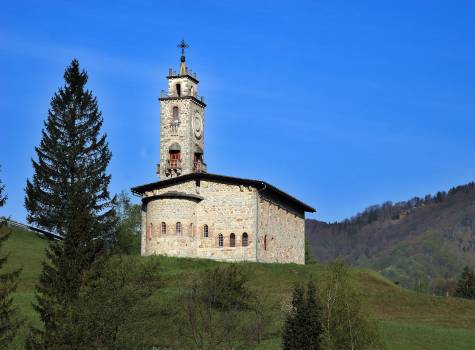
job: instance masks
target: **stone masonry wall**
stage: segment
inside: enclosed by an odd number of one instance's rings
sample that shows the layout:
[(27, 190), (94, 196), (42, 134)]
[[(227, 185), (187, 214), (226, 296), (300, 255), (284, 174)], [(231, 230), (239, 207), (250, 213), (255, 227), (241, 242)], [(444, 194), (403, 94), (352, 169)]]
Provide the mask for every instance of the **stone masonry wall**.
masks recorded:
[(167, 86), (168, 88), (168, 93), (170, 96), (179, 94), (178, 93), (176, 87), (177, 84), (180, 84), (181, 88), (181, 95), (184, 96), (196, 96), (198, 93), (198, 84), (197, 84), (192, 80), (187, 77), (173, 77), (175, 78), (170, 78), (169, 77)]
[[(161, 254), (175, 256), (199, 257), (220, 260), (234, 261), (255, 260), (256, 248), (254, 240), (257, 223), (257, 193), (254, 188), (220, 183), (211, 181), (200, 181), (190, 180), (190, 181), (158, 190), (147, 192), (145, 196), (157, 195), (172, 191), (184, 192), (201, 196), (205, 199), (200, 201), (181, 198), (167, 198), (151, 199), (146, 205), (146, 212), (142, 220), (142, 226), (147, 228), (141, 232), (145, 237), (142, 241), (142, 255)], [(242, 247), (242, 236), (245, 231), (248, 236), (248, 247)], [(181, 236), (176, 234), (176, 222), (181, 222), (182, 232)], [(164, 236), (161, 232), (161, 222), (166, 222), (167, 231)], [(235, 236), (235, 247), (230, 247), (230, 237), (233, 232)], [(223, 247), (218, 246), (219, 233), (223, 235)], [(208, 238), (203, 237), (204, 225), (208, 225)]]
[[(203, 107), (199, 105), (191, 99), (173, 99), (169, 100), (162, 100), (160, 108), (160, 178), (165, 180), (165, 167), (169, 156), (168, 152), (170, 147), (173, 143), (178, 143), (181, 148), (182, 171), (181, 175), (189, 173), (193, 171), (193, 164), (195, 148), (197, 146), (204, 150), (204, 129), (200, 139), (196, 139), (193, 133), (193, 117), (197, 111), (201, 114), (204, 123), (204, 112)], [(173, 116), (173, 107), (178, 107), (180, 124), (176, 130), (171, 127)]]
[[(201, 196), (203, 200), (184, 198), (165, 198), (151, 199), (146, 205), (142, 223), (142, 255), (160, 254), (183, 257), (197, 257), (228, 261), (254, 261), (304, 264), (305, 256), (304, 214), (287, 207), (285, 203), (281, 203), (257, 194), (256, 188), (202, 180), (200, 181), (191, 180), (187, 182), (148, 192), (144, 196), (154, 196), (174, 191)], [(242, 235), (245, 231), (248, 235), (249, 244), (246, 248), (242, 246)], [(230, 246), (231, 233), (235, 233), (235, 247)], [(181, 234), (176, 234), (176, 222), (181, 222)], [(218, 246), (219, 233), (223, 235), (223, 247)], [(162, 221), (166, 224), (166, 233), (162, 235), (161, 228)], [(208, 238), (204, 237), (204, 225), (208, 225)], [(257, 224), (259, 226), (257, 248), (255, 242)]]
[(147, 217), (147, 206), (143, 204), (142, 203), (141, 210), (141, 255), (147, 255), (146, 252), (146, 237)]
[[(150, 201), (147, 205), (147, 214), (146, 223), (147, 231), (146, 254), (152, 254), (156, 252), (164, 252), (168, 255), (174, 256), (191, 257), (195, 256), (193, 235), (190, 231), (190, 225), (196, 222), (195, 213), (197, 203), (191, 199), (166, 198)], [(162, 233), (162, 222), (166, 223), (166, 230)], [(177, 229), (177, 223), (180, 223), (180, 230)]]
[(259, 226), (258, 249), (258, 260), (264, 262), (296, 263), (301, 264), (305, 264), (305, 230), (304, 217), (303, 213), (297, 213), (281, 203), (277, 203), (264, 197), (260, 197), (259, 206)]

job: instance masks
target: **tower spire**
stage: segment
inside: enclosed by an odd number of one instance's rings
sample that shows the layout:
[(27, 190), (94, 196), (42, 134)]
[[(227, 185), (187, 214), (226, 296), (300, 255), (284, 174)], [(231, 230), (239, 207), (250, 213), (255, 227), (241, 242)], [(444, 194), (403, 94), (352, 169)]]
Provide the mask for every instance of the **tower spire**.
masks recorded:
[(185, 48), (188, 48), (189, 46), (185, 41), (183, 38), (180, 43), (176, 46), (181, 49), (180, 68), (180, 75), (186, 75), (187, 73), (187, 69), (185, 61)]

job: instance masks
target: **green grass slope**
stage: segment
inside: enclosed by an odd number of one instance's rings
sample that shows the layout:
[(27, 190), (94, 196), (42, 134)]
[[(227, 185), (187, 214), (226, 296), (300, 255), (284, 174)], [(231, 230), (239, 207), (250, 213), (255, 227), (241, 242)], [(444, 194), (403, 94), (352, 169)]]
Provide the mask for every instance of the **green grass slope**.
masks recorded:
[(17, 291), (15, 297), (15, 301), (24, 317), (33, 322), (39, 322), (35, 312), (33, 310), (31, 304), (34, 298), (34, 292), (38, 277), (42, 269), (42, 263), (48, 243), (48, 241), (33, 233), (21, 229), (13, 228), (8, 228), (11, 232), (10, 239), (6, 241), (2, 249), (2, 253), (6, 252), (9, 254), (8, 261), (6, 268), (12, 270), (19, 267), (23, 267), (18, 284)]
[[(364, 305), (373, 317), (381, 321), (381, 329), (390, 349), (400, 350), (423, 349), (475, 349), (475, 302), (456, 298), (434, 297), (409, 291), (396, 286), (380, 275), (370, 270), (353, 268), (352, 272), (364, 298)], [(250, 278), (250, 287), (265, 298), (273, 307), (272, 335), (258, 349), (280, 349), (280, 332), (282, 317), (281, 307), (284, 300), (288, 300), (294, 283), (312, 278), (318, 283), (324, 267), (318, 264), (306, 266), (271, 264), (239, 263)], [(41, 262), (48, 242), (31, 233), (15, 229), (5, 248), (10, 253), (9, 268), (24, 266), (15, 300), (27, 324), (37, 324), (38, 320), (31, 306), (34, 296), (34, 286), (41, 269)], [(164, 285), (151, 299), (159, 307), (172, 300), (183, 280), (190, 274), (194, 274), (222, 263), (208, 260), (153, 257), (126, 256), (126, 264), (138, 264), (148, 259), (158, 260)], [(26, 325), (17, 342), (20, 349), (26, 330)]]

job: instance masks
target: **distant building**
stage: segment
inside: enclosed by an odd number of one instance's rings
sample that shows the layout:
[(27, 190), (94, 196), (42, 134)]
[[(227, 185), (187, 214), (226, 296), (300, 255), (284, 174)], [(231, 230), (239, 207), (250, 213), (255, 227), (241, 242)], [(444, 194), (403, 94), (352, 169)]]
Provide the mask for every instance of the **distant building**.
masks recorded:
[(231, 261), (254, 261), (304, 264), (304, 230), (305, 212), (315, 212), (313, 208), (264, 181), (245, 179), (207, 173), (207, 166), (204, 161), (204, 112), (206, 105), (202, 97), (198, 96), (198, 79), (186, 66), (184, 50), (187, 46), (183, 40), (180, 45), (182, 52), (179, 72), (168, 70), (168, 91), (160, 96), (160, 163), (157, 167), (157, 173), (162, 180), (132, 188), (132, 192), (142, 197), (142, 228), (141, 255), (159, 254), (181, 257), (192, 257)]

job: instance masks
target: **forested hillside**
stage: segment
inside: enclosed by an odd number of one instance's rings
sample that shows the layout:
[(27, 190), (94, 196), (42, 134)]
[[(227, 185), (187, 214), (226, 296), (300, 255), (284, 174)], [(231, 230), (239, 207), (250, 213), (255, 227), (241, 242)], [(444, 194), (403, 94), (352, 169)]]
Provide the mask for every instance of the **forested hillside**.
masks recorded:
[(475, 266), (475, 183), (471, 183), (453, 188), (448, 191), (396, 203), (388, 202), (370, 207), (353, 217), (342, 222), (326, 223), (314, 220), (306, 220), (306, 233), (315, 256), (320, 261), (327, 261), (339, 258), (355, 266), (369, 267), (376, 270), (393, 281), (409, 288), (439, 294), (451, 293), (456, 279), (465, 265)]

